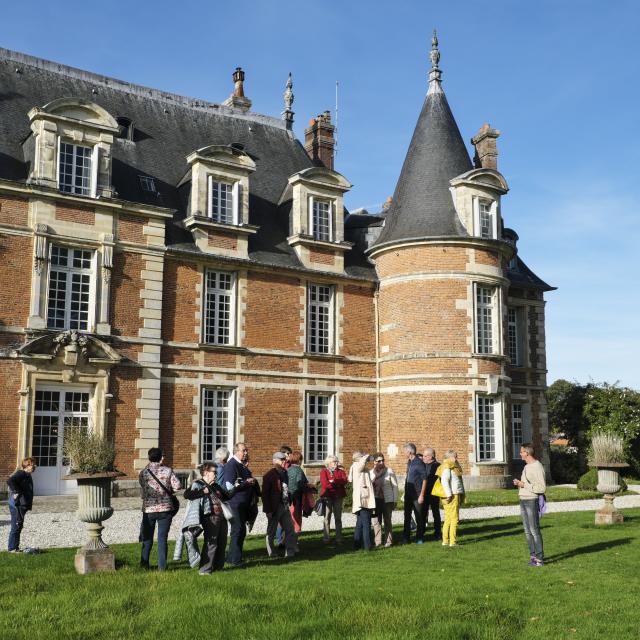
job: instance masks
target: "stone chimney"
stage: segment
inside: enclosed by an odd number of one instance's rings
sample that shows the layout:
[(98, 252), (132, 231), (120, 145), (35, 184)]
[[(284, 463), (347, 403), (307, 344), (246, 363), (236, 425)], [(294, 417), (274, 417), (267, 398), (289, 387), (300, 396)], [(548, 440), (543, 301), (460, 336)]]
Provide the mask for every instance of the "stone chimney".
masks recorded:
[(243, 85), (245, 77), (245, 72), (238, 66), (232, 75), (234, 83), (234, 90), (230, 97), (222, 103), (224, 106), (233, 107), (246, 112), (251, 107), (252, 103), (244, 94), (244, 87)]
[(331, 115), (329, 110), (310, 120), (309, 126), (305, 131), (305, 139), (304, 148), (314, 164), (333, 170), (334, 166), (335, 136), (334, 138), (335, 127), (331, 122)]
[(498, 130), (491, 128), (487, 122), (481, 128), (477, 135), (470, 140), (475, 148), (474, 164), (476, 168), (481, 168), (497, 170), (497, 159), (498, 153), (496, 141), (500, 134)]

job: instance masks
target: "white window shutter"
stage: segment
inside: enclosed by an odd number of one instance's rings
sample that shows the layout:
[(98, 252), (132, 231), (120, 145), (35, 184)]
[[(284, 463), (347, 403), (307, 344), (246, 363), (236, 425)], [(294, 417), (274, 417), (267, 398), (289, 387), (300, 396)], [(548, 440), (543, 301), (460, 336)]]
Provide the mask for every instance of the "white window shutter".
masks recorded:
[(336, 205), (333, 199), (330, 204), (329, 227), (329, 241), (339, 240), (334, 237), (334, 230), (336, 223), (337, 218), (336, 217)]
[[(211, 175), (207, 175), (207, 216), (212, 218), (213, 214), (212, 206), (213, 200), (213, 195), (212, 191), (213, 185), (213, 180)], [(194, 197), (194, 194), (191, 195)]]
[(97, 194), (98, 180), (98, 174), (99, 152), (99, 145), (94, 145), (92, 152), (92, 156), (91, 163), (92, 161), (91, 172), (91, 191), (90, 189), (91, 197), (95, 198)]
[(481, 234), (480, 218), (480, 214), (479, 199), (475, 196), (472, 200), (473, 218), (473, 235), (479, 237)]
[(492, 217), (492, 222), (493, 228), (492, 230), (494, 239), (498, 239), (498, 210), (497, 201), (494, 200), (491, 205)]
[(313, 196), (309, 196), (308, 201), (308, 218), (307, 235), (313, 236), (314, 230), (313, 220), (314, 198)]
[(233, 182), (232, 191), (232, 224), (238, 225), (241, 221), (240, 216), (240, 181)]

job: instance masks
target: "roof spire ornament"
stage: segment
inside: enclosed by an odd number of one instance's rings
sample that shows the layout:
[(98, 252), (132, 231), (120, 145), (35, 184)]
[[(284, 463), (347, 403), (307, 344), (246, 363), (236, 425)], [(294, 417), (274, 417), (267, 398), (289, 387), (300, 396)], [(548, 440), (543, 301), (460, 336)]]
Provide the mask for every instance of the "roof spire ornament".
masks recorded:
[(286, 83), (285, 90), (283, 95), (285, 108), (282, 114), (283, 119), (286, 123), (286, 128), (291, 131), (293, 124), (293, 119), (294, 113), (291, 108), (294, 101), (294, 95), (292, 89), (293, 88), (292, 75), (289, 71), (288, 79)]
[(431, 62), (431, 69), (429, 73), (429, 83), (428, 94), (439, 92), (442, 92), (441, 83), (441, 77), (442, 73), (439, 67), (440, 56), (440, 52), (438, 48), (438, 40), (436, 31), (434, 28), (432, 39), (432, 47), (429, 55)]

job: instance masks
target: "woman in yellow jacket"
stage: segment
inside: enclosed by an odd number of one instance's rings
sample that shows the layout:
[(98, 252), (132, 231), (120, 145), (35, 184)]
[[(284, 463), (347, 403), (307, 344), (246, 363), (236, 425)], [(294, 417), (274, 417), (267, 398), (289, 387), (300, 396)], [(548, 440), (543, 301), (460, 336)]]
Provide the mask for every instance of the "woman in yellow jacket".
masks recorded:
[(442, 464), (438, 467), (436, 474), (440, 480), (442, 491), (442, 496), (444, 511), (444, 520), (442, 532), (442, 545), (453, 547), (458, 543), (456, 537), (459, 518), (459, 510), (464, 498), (464, 489), (462, 477), (462, 469), (457, 459), (457, 454), (454, 450), (450, 449), (445, 454)]

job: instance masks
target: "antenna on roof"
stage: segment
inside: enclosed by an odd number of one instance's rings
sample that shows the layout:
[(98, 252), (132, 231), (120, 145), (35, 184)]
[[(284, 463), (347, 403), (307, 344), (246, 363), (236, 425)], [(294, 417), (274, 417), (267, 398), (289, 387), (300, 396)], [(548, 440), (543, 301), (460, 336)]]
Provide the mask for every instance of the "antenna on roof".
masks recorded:
[(339, 105), (338, 101), (339, 87), (339, 83), (336, 79), (335, 88), (335, 120), (334, 141), (335, 139), (334, 148), (334, 158), (337, 154), (338, 150), (338, 119)]

